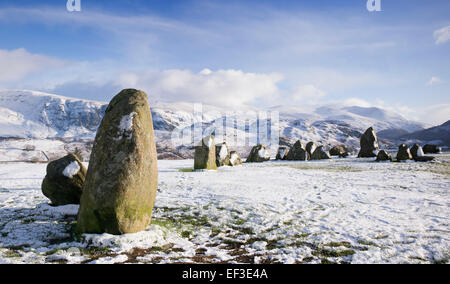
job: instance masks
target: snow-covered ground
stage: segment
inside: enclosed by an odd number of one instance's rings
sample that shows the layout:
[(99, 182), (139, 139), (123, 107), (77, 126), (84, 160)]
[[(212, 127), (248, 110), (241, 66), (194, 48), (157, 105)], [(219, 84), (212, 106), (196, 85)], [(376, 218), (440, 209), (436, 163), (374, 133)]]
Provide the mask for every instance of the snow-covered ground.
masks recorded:
[(193, 160), (159, 161), (159, 190), (152, 223), (146, 231), (122, 236), (102, 235), (87, 235), (77, 236), (71, 233), (75, 223), (78, 206), (51, 207), (41, 192), (40, 185), (45, 175), (46, 164), (16, 163), (0, 163), (0, 263), (114, 263), (139, 262), (144, 263), (191, 262), (208, 263), (212, 262), (245, 263), (424, 263), (449, 262), (450, 252), (450, 154), (440, 154), (436, 163), (376, 163), (369, 159), (336, 159), (332, 161), (302, 162), (275, 162), (220, 168), (216, 171), (192, 172)]

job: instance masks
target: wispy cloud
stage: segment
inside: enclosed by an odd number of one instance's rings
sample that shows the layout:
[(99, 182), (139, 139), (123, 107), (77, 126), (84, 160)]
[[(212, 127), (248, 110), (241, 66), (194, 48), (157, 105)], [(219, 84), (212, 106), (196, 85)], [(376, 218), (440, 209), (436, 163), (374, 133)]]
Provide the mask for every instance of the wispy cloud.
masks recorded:
[(435, 44), (441, 44), (446, 42), (450, 40), (450, 25), (445, 27), (444, 27), (435, 31), (434, 32)]
[(428, 86), (434, 85), (440, 83), (441, 83), (441, 79), (437, 77), (432, 77), (427, 83)]

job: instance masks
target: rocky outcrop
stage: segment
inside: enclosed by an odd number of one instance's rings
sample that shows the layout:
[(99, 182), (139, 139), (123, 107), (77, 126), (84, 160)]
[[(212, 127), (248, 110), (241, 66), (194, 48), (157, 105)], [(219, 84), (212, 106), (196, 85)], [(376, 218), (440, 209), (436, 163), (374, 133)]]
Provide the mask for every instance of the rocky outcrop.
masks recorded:
[(330, 155), (323, 149), (323, 146), (320, 146), (316, 148), (314, 152), (311, 156), (311, 160), (318, 160), (331, 159)]
[(211, 134), (208, 136), (204, 137), (201, 141), (195, 148), (194, 165), (194, 169), (216, 170), (217, 167), (216, 162), (216, 150), (214, 138)]
[(229, 163), (230, 157), (230, 153), (227, 144), (224, 142), (220, 144), (217, 144), (215, 147), (216, 159), (216, 166), (219, 167), (230, 164)]
[(330, 156), (332, 156), (347, 157), (349, 155), (348, 151), (346, 147), (342, 145), (337, 145), (339, 146), (334, 146), (329, 152)]
[(105, 115), (97, 132), (91, 156), (85, 184), (83, 191), (78, 217), (77, 229), (79, 233), (100, 233), (119, 234), (132, 233), (146, 229), (150, 223), (158, 185), (157, 157), (152, 120), (147, 96), (144, 92), (132, 89), (127, 89), (122, 91), (112, 99), (106, 110)]
[(280, 146), (278, 149), (276, 157), (276, 160), (286, 160), (287, 157), (289, 152), (289, 148), (285, 146)]
[(231, 151), (230, 153), (229, 166), (235, 166), (242, 165), (242, 160), (239, 154), (235, 151)]
[(85, 181), (87, 170), (78, 158), (74, 154), (70, 154), (62, 158), (51, 162), (47, 166), (47, 173), (42, 183), (41, 189), (44, 195), (51, 200), (53, 206), (58, 206), (72, 204), (79, 204), (82, 193), (82, 191)]
[(397, 152), (397, 157), (396, 157), (398, 161), (401, 161), (412, 160), (413, 158), (410, 151), (409, 147), (405, 144), (401, 144), (399, 147), (398, 154)]
[(391, 154), (390, 154), (385, 150), (380, 150), (378, 153), (376, 161), (378, 162), (385, 161), (392, 161), (392, 157)]
[(305, 161), (310, 159), (310, 157), (306, 150), (305, 151), (305, 147), (299, 139), (291, 148), (288, 153), (286, 159), (286, 160), (295, 161)]
[(369, 127), (361, 137), (360, 140), (360, 144), (361, 148), (359, 153), (358, 156), (360, 158), (367, 158), (374, 157), (378, 156), (374, 153), (374, 151), (379, 149), (377, 136), (373, 128)]
[(251, 151), (246, 161), (247, 163), (258, 162), (262, 162), (269, 161), (270, 159), (270, 153), (269, 148), (264, 145), (259, 144), (255, 146), (254, 146)]

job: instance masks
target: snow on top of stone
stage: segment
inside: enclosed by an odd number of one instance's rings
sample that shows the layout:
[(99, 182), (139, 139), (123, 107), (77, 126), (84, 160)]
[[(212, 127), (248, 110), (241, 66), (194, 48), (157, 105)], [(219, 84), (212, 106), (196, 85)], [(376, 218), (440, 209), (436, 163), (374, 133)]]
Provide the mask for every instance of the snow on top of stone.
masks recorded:
[(258, 152), (259, 157), (262, 158), (269, 158), (270, 156), (270, 155), (269, 151), (265, 148), (263, 148), (265, 147), (261, 148)]
[(219, 154), (220, 159), (222, 159), (222, 160), (226, 158), (228, 154), (228, 151), (225, 143), (224, 143), (221, 148)]
[(133, 121), (135, 115), (137, 115), (136, 111), (131, 113), (123, 116), (118, 127), (119, 128), (118, 135), (119, 137), (116, 139), (118, 140), (122, 139), (124, 135), (129, 139), (131, 139), (132, 135)]
[(203, 139), (203, 142), (210, 150), (213, 145), (213, 140), (212, 136), (208, 136)]
[(230, 158), (230, 160), (231, 164), (235, 164), (236, 161), (239, 157), (237, 153), (233, 153)]
[(279, 148), (279, 152), (278, 152), (281, 158), (282, 157), (283, 158), (284, 157), (286, 152), (286, 148)]
[(419, 157), (423, 157), (424, 155), (423, 148), (419, 146), (417, 152), (417, 156)]
[(128, 115), (123, 116), (121, 120), (119, 125), (119, 129), (123, 132), (130, 131), (132, 131), (133, 123), (133, 119), (136, 114), (138, 113), (134, 112), (133, 112)]
[(71, 178), (79, 172), (80, 168), (80, 167), (77, 161), (73, 161), (67, 166), (66, 167), (63, 172), (63, 175), (69, 178)]

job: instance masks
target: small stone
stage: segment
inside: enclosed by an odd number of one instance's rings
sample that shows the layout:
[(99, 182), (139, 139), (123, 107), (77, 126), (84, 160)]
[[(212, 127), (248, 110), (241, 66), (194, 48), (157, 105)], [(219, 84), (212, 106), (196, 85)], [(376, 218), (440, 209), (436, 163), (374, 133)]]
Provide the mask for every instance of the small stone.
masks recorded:
[(194, 164), (194, 169), (217, 170), (216, 159), (216, 149), (213, 135), (210, 135), (203, 138), (199, 144), (195, 147)]
[(297, 161), (306, 161), (310, 159), (310, 157), (304, 146), (300, 140), (298, 140), (291, 148), (288, 153), (286, 160)]
[(235, 151), (231, 151), (230, 153), (229, 166), (235, 166), (242, 165), (242, 160), (239, 154)]
[(276, 157), (276, 160), (286, 160), (286, 159), (288, 155), (289, 151), (288, 147), (284, 146), (280, 146), (278, 149)]
[(323, 146), (320, 146), (316, 148), (311, 157), (311, 160), (318, 160), (331, 159), (330, 155), (323, 149)]
[(246, 161), (247, 163), (258, 162), (262, 162), (269, 161), (270, 159), (270, 152), (268, 148), (264, 145), (259, 144), (255, 146), (254, 146), (251, 151)]
[(380, 150), (378, 153), (376, 161), (378, 162), (383, 161), (392, 161), (392, 156), (385, 150)]
[(400, 161), (412, 160), (413, 158), (410, 151), (409, 147), (405, 144), (401, 144), (399, 147), (399, 149), (397, 155), (397, 160)]
[(62, 158), (51, 162), (47, 166), (47, 173), (42, 183), (41, 189), (44, 195), (49, 198), (54, 206), (58, 206), (70, 204), (80, 204), (80, 200), (86, 176), (87, 170), (78, 158), (74, 154), (70, 154)]

